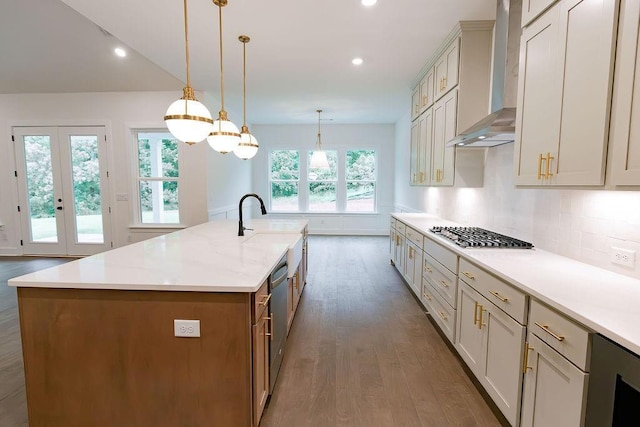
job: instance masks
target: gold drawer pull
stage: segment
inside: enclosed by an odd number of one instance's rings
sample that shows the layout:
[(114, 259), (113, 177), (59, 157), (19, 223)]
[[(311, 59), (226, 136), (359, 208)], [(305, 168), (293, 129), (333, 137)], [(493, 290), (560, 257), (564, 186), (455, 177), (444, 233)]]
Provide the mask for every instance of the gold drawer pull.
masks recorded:
[(552, 160), (556, 159), (548, 152), (546, 156), (546, 169), (545, 178), (549, 178), (554, 175), (550, 172), (550, 166), (551, 160)]
[(427, 266), (425, 266), (424, 269), (426, 271), (429, 273), (432, 273), (433, 272), (432, 269)]
[(490, 291), (491, 294), (503, 302), (508, 302), (508, 298), (501, 296), (498, 292), (494, 291)]
[(475, 280), (475, 276), (474, 276), (469, 272), (462, 272), (464, 276), (465, 275), (468, 278), (472, 280)]
[(449, 284), (448, 284), (443, 280), (439, 280), (439, 283), (446, 288), (449, 288)]
[(528, 354), (529, 350), (535, 350), (531, 347), (530, 347), (528, 342), (525, 342), (524, 358), (523, 365), (523, 374), (527, 374), (527, 370), (533, 369), (533, 368), (528, 366)]
[(483, 326), (485, 326), (487, 325), (482, 323), (483, 319), (483, 311), (486, 311), (482, 308), (484, 307), (480, 304), (478, 304), (479, 310), (478, 327), (478, 329), (482, 329)]
[(423, 293), (423, 295), (427, 300), (432, 301), (432, 300), (431, 296), (427, 293)]
[(474, 301), (475, 306), (474, 307), (474, 325), (476, 325), (478, 321), (477, 314), (477, 310), (479, 305), (477, 301)]
[(263, 300), (258, 303), (261, 305), (266, 306), (271, 297), (271, 293), (269, 293)]
[(263, 319), (271, 321), (270, 322), (270, 332), (264, 334), (267, 336), (271, 336), (270, 340), (273, 341), (273, 315), (272, 313), (270, 317), (263, 317)]
[(535, 325), (539, 327), (549, 334), (550, 335), (557, 340), (561, 342), (564, 341), (565, 337), (564, 336), (560, 336), (556, 334), (549, 329), (547, 325), (543, 325), (537, 322), (535, 322)]
[(542, 179), (543, 176), (542, 171), (542, 167), (543, 155), (541, 154), (539, 154), (538, 165), (538, 169), (537, 178), (538, 180)]
[(448, 319), (446, 315), (442, 311), (438, 311), (438, 314), (441, 319), (445, 321), (449, 320)]

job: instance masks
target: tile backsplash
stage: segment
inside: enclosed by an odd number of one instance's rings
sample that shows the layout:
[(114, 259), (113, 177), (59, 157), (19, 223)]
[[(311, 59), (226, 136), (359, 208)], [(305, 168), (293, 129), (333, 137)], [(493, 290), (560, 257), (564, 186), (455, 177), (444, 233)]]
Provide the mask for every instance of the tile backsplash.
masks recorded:
[[(640, 191), (571, 190), (563, 189), (516, 189), (514, 185), (513, 162), (514, 143), (488, 149), (485, 170), (484, 188), (426, 188), (421, 205), (414, 208), (461, 223), (485, 228), (532, 242), (536, 247), (629, 276), (640, 279)], [(634, 250), (636, 259), (634, 268), (616, 265), (611, 262), (612, 247)]]

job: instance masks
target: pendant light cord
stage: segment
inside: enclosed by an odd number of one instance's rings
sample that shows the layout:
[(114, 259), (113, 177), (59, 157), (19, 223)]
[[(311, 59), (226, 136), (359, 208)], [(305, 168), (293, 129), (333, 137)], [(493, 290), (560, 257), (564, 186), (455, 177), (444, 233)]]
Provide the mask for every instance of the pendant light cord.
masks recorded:
[(186, 81), (187, 87), (190, 87), (190, 78), (189, 59), (190, 61), (189, 55), (188, 32), (188, 19), (187, 0), (184, 0), (184, 19), (185, 37), (185, 41), (186, 63)]
[(224, 90), (223, 57), (223, 48), (222, 33), (223, 35), (222, 28), (222, 2), (218, 2), (219, 14), (219, 34), (220, 38), (219, 42), (220, 52), (220, 67), (221, 89), (221, 111), (224, 111)]
[(322, 111), (323, 110), (317, 110), (318, 114), (318, 140), (317, 142), (318, 150), (321, 151), (321, 142), (320, 123), (320, 115)]
[(243, 41), (243, 123), (246, 128), (246, 41)]

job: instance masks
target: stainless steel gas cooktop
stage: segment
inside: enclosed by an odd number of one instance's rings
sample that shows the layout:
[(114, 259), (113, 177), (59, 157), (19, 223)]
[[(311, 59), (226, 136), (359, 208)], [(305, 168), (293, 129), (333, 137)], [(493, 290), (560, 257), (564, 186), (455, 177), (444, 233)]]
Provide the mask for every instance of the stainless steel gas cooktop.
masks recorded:
[(459, 246), (465, 248), (513, 248), (530, 249), (534, 247), (531, 243), (520, 240), (484, 229), (476, 227), (437, 227), (431, 227), (430, 231), (452, 241)]

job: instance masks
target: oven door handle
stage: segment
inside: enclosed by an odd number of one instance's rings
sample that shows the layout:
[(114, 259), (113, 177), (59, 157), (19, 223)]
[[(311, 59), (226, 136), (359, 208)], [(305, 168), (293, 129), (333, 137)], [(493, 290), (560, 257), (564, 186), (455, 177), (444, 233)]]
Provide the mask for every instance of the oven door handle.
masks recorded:
[(287, 266), (287, 261), (285, 260), (279, 263), (274, 270), (271, 276), (271, 289), (276, 287), (286, 280), (288, 270)]

